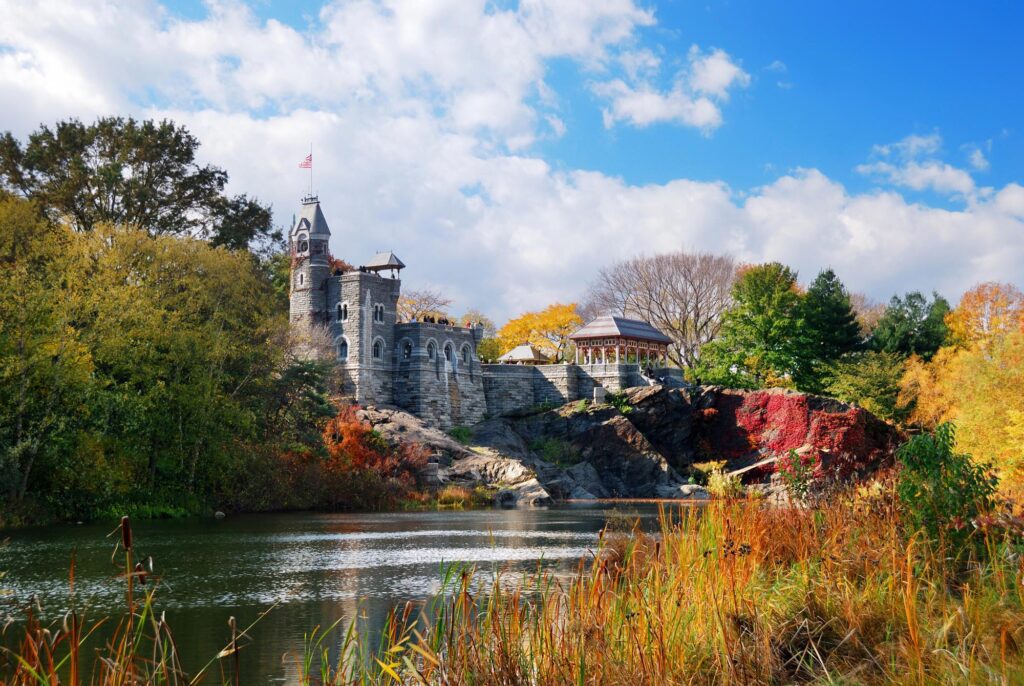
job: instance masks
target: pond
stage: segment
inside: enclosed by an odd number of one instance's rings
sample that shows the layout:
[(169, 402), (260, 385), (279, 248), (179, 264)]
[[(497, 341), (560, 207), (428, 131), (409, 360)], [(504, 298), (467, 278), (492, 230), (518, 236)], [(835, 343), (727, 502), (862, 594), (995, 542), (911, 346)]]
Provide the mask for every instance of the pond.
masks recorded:
[[(378, 631), (389, 609), (407, 601), (425, 602), (440, 590), (442, 567), (454, 563), (474, 564), (486, 580), (496, 571), (523, 572), (542, 566), (567, 575), (593, 550), (608, 519), (640, 520), (645, 528), (654, 528), (658, 515), (657, 504), (607, 504), (530, 509), (349, 514), (274, 514), (234, 516), (223, 519), (134, 522), (135, 547), (140, 558), (152, 557), (160, 583), (156, 609), (165, 611), (186, 669), (194, 672), (216, 654), (229, 638), (228, 618), (234, 616), (243, 628), (270, 606), (277, 604), (251, 631), (252, 642), (241, 652), (242, 683), (294, 683), (294, 659), (302, 654), (304, 633), (342, 618), (362, 617), (360, 627)], [(116, 525), (102, 524), (56, 526), (7, 532), (8, 544), (0, 547), (0, 593), (0, 617), (37, 597), (47, 619), (59, 618), (70, 608), (68, 572), (72, 555), (76, 558), (75, 603), (91, 619), (124, 611), (124, 585), (112, 560), (115, 538), (107, 536)]]

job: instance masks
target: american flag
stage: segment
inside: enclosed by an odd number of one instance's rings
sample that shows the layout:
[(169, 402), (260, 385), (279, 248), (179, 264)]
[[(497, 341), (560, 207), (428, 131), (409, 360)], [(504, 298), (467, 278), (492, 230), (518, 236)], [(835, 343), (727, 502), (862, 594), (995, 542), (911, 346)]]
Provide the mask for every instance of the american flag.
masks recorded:
[(312, 161), (313, 157), (311, 152), (310, 154), (306, 156), (304, 160), (298, 164), (299, 168), (310, 169), (312, 166)]

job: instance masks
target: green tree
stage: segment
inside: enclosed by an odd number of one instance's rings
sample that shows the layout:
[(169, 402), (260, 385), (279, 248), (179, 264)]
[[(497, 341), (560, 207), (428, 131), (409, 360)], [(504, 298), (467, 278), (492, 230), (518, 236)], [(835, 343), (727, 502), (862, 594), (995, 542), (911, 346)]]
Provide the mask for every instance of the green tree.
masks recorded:
[(957, 552), (963, 552), (971, 542), (972, 536), (979, 547), (983, 544), (979, 537), (973, 535), (975, 529), (971, 521), (979, 515), (991, 511), (994, 505), (998, 481), (988, 465), (975, 462), (970, 455), (956, 452), (956, 436), (954, 424), (946, 423), (937, 427), (933, 433), (914, 436), (896, 451), (899, 468), (896, 490), (909, 533), (923, 532), (929, 541), (950, 543)]
[(329, 395), (329, 383), (333, 370), (333, 362), (320, 360), (290, 359), (279, 374), (273, 376), (266, 398), (267, 404), (261, 423), (263, 427), (263, 440), (305, 446), (320, 444), (319, 435), (326, 420), (336, 415), (338, 410), (331, 401)]
[(792, 386), (802, 367), (801, 346), (804, 333), (801, 305), (802, 298), (797, 285), (797, 274), (785, 265), (775, 262), (744, 268), (739, 275), (732, 289), (732, 307), (725, 312), (719, 337), (705, 347), (702, 376), (710, 381), (740, 386)]
[(0, 201), (0, 481), (5, 500), (12, 504), (23, 500), (41, 464), (72, 447), (89, 414), (84, 404), (93, 387), (93, 359), (82, 343), (76, 326), (78, 295), (74, 274), (82, 265), (74, 236), (68, 229), (47, 224), (31, 203), (9, 197)]
[(139, 483), (152, 492), (201, 494), (240, 442), (253, 438), (264, 396), (283, 353), (267, 343), (275, 337), (282, 338), (283, 319), (274, 312), (275, 300), (263, 273), (247, 254), (214, 248), (202, 241), (165, 236), (151, 237), (140, 231), (99, 225), (87, 239), (91, 268), (87, 275), (83, 319), (92, 323), (81, 334), (91, 349), (103, 390), (96, 403), (96, 419), (104, 435), (111, 437)]
[(159, 122), (107, 117), (87, 126), (76, 119), (58, 122), (54, 129), (44, 126), (30, 135), (24, 146), (9, 131), (0, 138), (0, 188), (36, 201), (51, 219), (67, 222), (78, 231), (91, 231), (101, 223), (138, 226), (155, 235), (189, 235), (210, 238), (215, 244), (241, 248), (257, 239), (280, 239), (271, 226), (269, 208), (243, 195), (229, 198), (222, 194), (229, 176), (222, 168), (196, 163), (199, 141), (184, 128), (166, 120)]
[(797, 385), (802, 390), (820, 393), (823, 389), (823, 380), (829, 364), (860, 348), (862, 344), (862, 337), (849, 294), (831, 268), (819, 273), (808, 289), (801, 302), (801, 312), (804, 325), (803, 332), (803, 343), (800, 347), (800, 355), (803, 359)]
[(899, 354), (873, 351), (865, 351), (841, 358), (830, 365), (824, 377), (824, 389), (827, 394), (846, 402), (855, 403), (881, 418), (897, 422), (906, 419), (909, 408), (903, 407), (899, 401), (901, 382), (904, 372), (904, 360)]
[(849, 293), (831, 269), (826, 269), (820, 273), (808, 288), (803, 301), (802, 309), (806, 327), (807, 337), (813, 349), (815, 358), (822, 361), (835, 360), (845, 354), (856, 351), (862, 344), (862, 336), (851, 301)]
[(495, 363), (501, 354), (501, 348), (500, 341), (494, 337), (484, 337), (477, 346), (477, 354), (482, 363)]
[(265, 255), (270, 255), (283, 239), (282, 231), (273, 227), (271, 209), (243, 194), (232, 197), (220, 197), (211, 209), (210, 243), (215, 246), (221, 246), (234, 250), (252, 249)]
[(951, 308), (947, 300), (934, 292), (930, 301), (922, 293), (915, 291), (906, 294), (903, 298), (894, 295), (885, 312), (879, 321), (870, 339), (870, 345), (872, 349), (883, 352), (897, 353), (906, 356), (916, 354), (927, 360), (931, 358), (946, 341), (949, 334), (945, 319)]

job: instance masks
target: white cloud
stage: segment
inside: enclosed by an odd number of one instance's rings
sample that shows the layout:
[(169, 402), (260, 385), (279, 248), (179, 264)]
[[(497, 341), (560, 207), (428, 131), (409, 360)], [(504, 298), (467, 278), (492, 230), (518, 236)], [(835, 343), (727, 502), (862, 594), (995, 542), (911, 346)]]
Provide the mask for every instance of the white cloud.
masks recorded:
[[(983, 151), (978, 146), (967, 146), (968, 154), (968, 161), (972, 168), (978, 171), (986, 171), (990, 168), (990, 164)], [(989, 141), (989, 150), (991, 147), (991, 141)]]
[(710, 131), (721, 125), (722, 117), (719, 107), (707, 97), (693, 97), (678, 89), (664, 93), (645, 85), (635, 88), (618, 79), (613, 81), (594, 85), (594, 92), (610, 101), (609, 106), (603, 110), (603, 118), (606, 128), (610, 128), (620, 121), (627, 121), (635, 126), (642, 127), (661, 122), (673, 122)]
[(917, 191), (931, 190), (943, 194), (950, 194), (972, 199), (976, 193), (988, 193), (988, 188), (977, 191), (975, 182), (970, 173), (935, 158), (942, 148), (942, 138), (937, 132), (926, 136), (911, 135), (895, 143), (874, 146), (872, 154), (880, 160), (874, 162), (858, 165), (855, 170), (861, 174), (878, 177), (891, 184), (908, 188)]
[(645, 49), (623, 51), (619, 56), (619, 62), (622, 66), (630, 80), (634, 81), (640, 78), (648, 78), (656, 75), (657, 71), (661, 64), (661, 60), (650, 49), (644, 48)]
[[(976, 190), (962, 209), (940, 209), (909, 201), (894, 191), (855, 194), (815, 169), (797, 170), (756, 189), (734, 189), (721, 182), (674, 181), (638, 186), (599, 172), (560, 167), (538, 157), (529, 142), (565, 132), (558, 94), (544, 80), (549, 59), (573, 59), (604, 79), (595, 86), (611, 121), (641, 126), (665, 120), (710, 131), (722, 123), (721, 103), (750, 80), (724, 52), (699, 53), (668, 90), (643, 81), (662, 65), (643, 55), (636, 36), (654, 17), (626, 0), (526, 2), (520, 7), (499, 10), (482, 2), (406, 3), (362, 0), (328, 5), (308, 30), (260, 20), (242, 5), (215, 2), (208, 16), (195, 22), (176, 19), (153, 3), (84, 11), (80, 3), (6, 3), (0, 41), (0, 104), (7, 115), (4, 124), (20, 136), (60, 117), (123, 114), (172, 118), (187, 125), (203, 141), (202, 156), (231, 172), (231, 189), (273, 202), (278, 221), (287, 225), (308, 178), (296, 165), (314, 142), (315, 183), (333, 232), (332, 252), (358, 263), (380, 249), (394, 249), (408, 264), (407, 283), (442, 288), (461, 308), (477, 307), (499, 319), (552, 302), (578, 297), (599, 266), (638, 253), (681, 248), (731, 252), (744, 261), (777, 259), (797, 267), (806, 280), (824, 265), (833, 265), (849, 287), (883, 300), (896, 291), (937, 288), (951, 298), (979, 280), (1017, 280), (1024, 257), (1024, 187), (1014, 183), (986, 194)], [(904, 140), (876, 152), (874, 174), (907, 188), (942, 188), (965, 195), (970, 188), (958, 171), (932, 158), (942, 148), (937, 134)]]
[(728, 100), (730, 88), (734, 86), (744, 87), (750, 84), (750, 76), (745, 72), (721, 49), (717, 49), (706, 55), (701, 52), (697, 45), (691, 47), (689, 56), (691, 63), (690, 86), (694, 92), (708, 95), (723, 101)]
[(728, 101), (730, 89), (748, 86), (751, 77), (739, 67), (728, 54), (718, 48), (705, 55), (695, 44), (688, 53), (688, 67), (676, 76), (674, 85), (668, 90), (658, 89), (648, 77), (636, 78), (634, 53), (627, 53), (626, 70), (631, 76), (626, 80), (621, 78), (592, 84), (592, 91), (609, 102), (603, 110), (603, 120), (607, 129), (621, 121), (640, 128), (657, 123), (673, 123), (698, 128), (707, 134), (720, 126), (723, 120), (720, 104)]
[(927, 161), (922, 163), (910, 162), (899, 166), (884, 162), (859, 165), (855, 170), (866, 175), (878, 175), (885, 178), (890, 183), (920, 191), (929, 189), (941, 193), (955, 193), (966, 196), (974, 191), (975, 185), (972, 177), (965, 171), (937, 161)]
[(989, 167), (989, 163), (980, 149), (973, 149), (969, 156), (969, 160), (972, 167), (977, 170), (987, 170)]
[(922, 135), (912, 134), (895, 143), (874, 146), (873, 153), (882, 157), (895, 157), (903, 160), (916, 159), (923, 155), (933, 155), (941, 149), (942, 143), (941, 137), (937, 132), (929, 135)]

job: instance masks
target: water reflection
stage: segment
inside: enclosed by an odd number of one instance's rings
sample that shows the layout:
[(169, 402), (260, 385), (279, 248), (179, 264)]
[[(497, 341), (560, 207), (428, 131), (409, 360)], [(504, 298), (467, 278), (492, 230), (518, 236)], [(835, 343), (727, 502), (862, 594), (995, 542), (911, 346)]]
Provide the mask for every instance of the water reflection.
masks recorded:
[[(364, 514), (301, 514), (241, 516), (218, 520), (139, 522), (134, 527), (139, 554), (153, 557), (161, 581), (158, 609), (165, 610), (187, 669), (197, 670), (229, 640), (228, 617), (233, 615), (245, 627), (270, 605), (278, 604), (252, 631), (252, 642), (242, 653), (242, 683), (293, 680), (304, 637), (314, 626), (326, 626), (340, 618), (362, 617), (360, 629), (379, 632), (389, 609), (406, 601), (424, 602), (439, 591), (442, 566), (455, 563), (475, 565), (480, 571), (475, 582), (487, 583), (497, 571), (509, 572), (508, 580), (541, 567), (568, 573), (592, 550), (608, 517), (622, 517), (612, 505), (550, 509)], [(9, 532), (10, 544), (0, 550), (0, 569), (9, 572), (0, 585), (9, 592), (5, 601), (8, 608), (37, 596), (48, 618), (59, 617), (70, 608), (67, 572), (72, 551), (76, 553), (75, 605), (94, 619), (123, 608), (123, 586), (113, 577), (111, 525), (55, 527)], [(658, 513), (655, 505), (632, 505), (627, 510), (653, 527)], [(332, 640), (335, 654), (340, 637)]]

